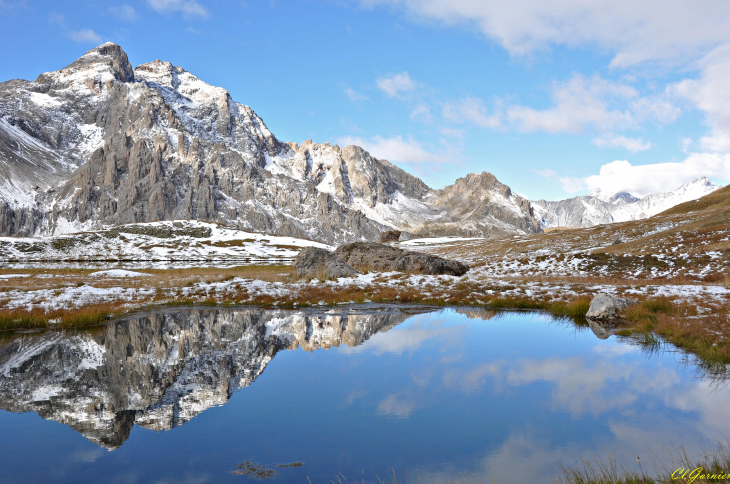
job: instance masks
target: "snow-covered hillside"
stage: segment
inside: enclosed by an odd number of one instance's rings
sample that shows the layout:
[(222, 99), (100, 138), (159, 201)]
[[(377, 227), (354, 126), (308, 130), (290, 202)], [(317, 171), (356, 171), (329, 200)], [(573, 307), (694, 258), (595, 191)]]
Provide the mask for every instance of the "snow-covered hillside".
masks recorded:
[(554, 227), (589, 227), (602, 224), (644, 219), (660, 213), (678, 204), (700, 198), (720, 188), (706, 177), (702, 177), (685, 184), (673, 191), (658, 194), (654, 194), (639, 198), (625, 192), (613, 193), (608, 193), (597, 190), (588, 195), (559, 201), (530, 201), (535, 215), (543, 229)]
[(0, 237), (0, 260), (8, 262), (59, 261), (219, 261), (243, 263), (291, 263), (302, 248), (311, 246), (332, 250), (332, 247), (317, 242), (290, 237), (273, 236), (234, 230), (214, 223), (194, 221), (171, 221), (124, 225), (80, 234), (43, 237)]

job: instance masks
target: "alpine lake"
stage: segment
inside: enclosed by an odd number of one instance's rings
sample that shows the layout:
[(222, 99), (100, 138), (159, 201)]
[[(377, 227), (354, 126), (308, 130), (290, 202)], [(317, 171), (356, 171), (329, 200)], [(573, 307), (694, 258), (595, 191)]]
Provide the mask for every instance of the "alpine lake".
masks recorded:
[(263, 481), (301, 483), (451, 482), (551, 483), (562, 466), (574, 466), (582, 458), (613, 459), (632, 470), (652, 471), (656, 465), (670, 465), (666, 451), (681, 449), (692, 456), (730, 437), (730, 391), (724, 371), (709, 371), (693, 358), (661, 342), (647, 345), (628, 337), (616, 336), (578, 320), (553, 318), (545, 313), (394, 305), (367, 305), (293, 310), (258, 308), (176, 308), (136, 314), (92, 329), (1, 334), (0, 343), (0, 482), (210, 483)]

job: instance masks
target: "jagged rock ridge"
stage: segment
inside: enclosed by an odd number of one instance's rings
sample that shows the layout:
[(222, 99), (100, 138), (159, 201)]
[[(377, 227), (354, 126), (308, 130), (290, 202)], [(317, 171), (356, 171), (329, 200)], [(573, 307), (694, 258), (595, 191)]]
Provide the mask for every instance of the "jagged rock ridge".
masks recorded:
[(431, 190), (422, 181), (386, 161), (376, 159), (357, 146), (340, 147), (308, 141), (301, 144), (280, 142), (251, 108), (234, 101), (225, 89), (209, 85), (183, 69), (158, 60), (132, 68), (126, 54), (115, 44), (108, 43), (91, 50), (63, 70), (42, 74), (34, 81), (13, 80), (0, 84), (0, 235), (44, 235), (70, 233), (110, 225), (163, 220), (190, 219), (217, 221), (239, 229), (319, 240), (331, 244), (363, 240), (377, 240), (381, 231), (393, 228), (419, 234), (497, 235), (540, 231), (527, 201), (516, 195), (489, 174), (471, 175), (442, 190)]

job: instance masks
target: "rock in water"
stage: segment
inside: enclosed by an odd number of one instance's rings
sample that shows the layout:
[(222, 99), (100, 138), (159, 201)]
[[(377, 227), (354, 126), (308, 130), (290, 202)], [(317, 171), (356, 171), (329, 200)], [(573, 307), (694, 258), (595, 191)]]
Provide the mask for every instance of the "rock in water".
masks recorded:
[(605, 294), (597, 294), (591, 301), (588, 312), (586, 314), (587, 319), (598, 321), (616, 321), (622, 319), (624, 310), (636, 303), (632, 299), (620, 298)]
[(396, 242), (399, 241), (401, 235), (401, 231), (395, 230), (391, 230), (393, 231), (388, 231), (381, 233), (380, 238), (380, 242), (383, 243), (394, 241)]
[(340, 277), (350, 277), (355, 276), (359, 273), (349, 265), (341, 261), (331, 252), (324, 249), (312, 247), (304, 248), (298, 255), (294, 267), (296, 273), (299, 278), (313, 278), (336, 279)]
[(429, 274), (442, 274), (460, 276), (469, 271), (469, 266), (460, 262), (446, 259), (439, 257), (417, 252), (406, 251), (383, 244), (364, 242), (357, 242), (339, 246), (333, 254), (340, 260), (359, 270), (382, 271), (396, 271)]

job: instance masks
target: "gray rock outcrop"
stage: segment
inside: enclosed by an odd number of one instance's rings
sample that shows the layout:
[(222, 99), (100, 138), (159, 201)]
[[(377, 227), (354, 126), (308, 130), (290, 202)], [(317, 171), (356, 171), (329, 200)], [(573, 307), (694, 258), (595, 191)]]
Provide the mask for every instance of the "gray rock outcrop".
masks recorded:
[(594, 296), (590, 303), (588, 312), (586, 314), (586, 318), (593, 321), (610, 322), (620, 321), (623, 317), (624, 311), (637, 302), (630, 299), (621, 298), (605, 294), (599, 294)]
[(295, 261), (294, 270), (298, 278), (312, 278), (333, 280), (342, 277), (352, 277), (357, 275), (358, 273), (354, 268), (338, 259), (335, 254), (324, 249), (312, 247), (308, 247), (300, 251)]
[(340, 260), (361, 271), (396, 271), (426, 274), (463, 276), (469, 270), (469, 266), (460, 262), (422, 253), (402, 250), (388, 245), (368, 242), (357, 242), (343, 245), (335, 250), (334, 255)]

